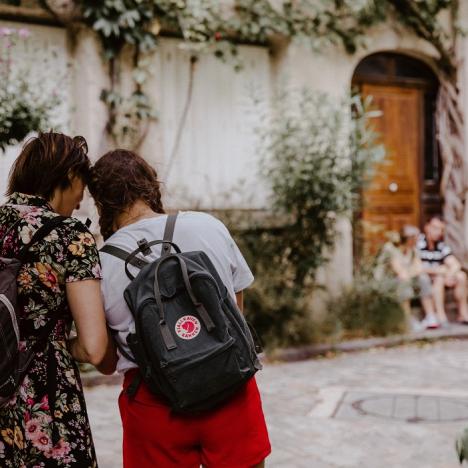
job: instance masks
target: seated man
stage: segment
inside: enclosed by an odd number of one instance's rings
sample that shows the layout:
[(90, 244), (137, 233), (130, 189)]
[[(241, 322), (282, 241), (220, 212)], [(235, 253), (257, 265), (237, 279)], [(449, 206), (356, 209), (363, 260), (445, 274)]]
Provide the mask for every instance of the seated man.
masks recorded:
[[(414, 330), (419, 330), (422, 326), (426, 328), (437, 328), (439, 324), (436, 318), (431, 288), (431, 281), (429, 277), (423, 270), (423, 266), (418, 254), (416, 246), (420, 232), (418, 228), (414, 226), (406, 225), (401, 228), (398, 241), (392, 242), (387, 242), (383, 247), (377, 260), (378, 266), (376, 277), (381, 279), (385, 277), (392, 278), (396, 281), (398, 298), (400, 300), (410, 327)], [(410, 300), (414, 298), (420, 298), (425, 315), (424, 321), (420, 324), (412, 317), (411, 313)]]
[(443, 242), (445, 225), (441, 218), (434, 216), (424, 225), (424, 234), (420, 236), (417, 246), (424, 267), (424, 271), (430, 276), (433, 286), (433, 293), (437, 317), (440, 323), (443, 324), (447, 322), (447, 317), (445, 312), (444, 299), (445, 288), (454, 288), (455, 297), (457, 305), (458, 313), (457, 321), (464, 324), (468, 324), (467, 289), (467, 274), (462, 270), (459, 262), (452, 253), (451, 248)]

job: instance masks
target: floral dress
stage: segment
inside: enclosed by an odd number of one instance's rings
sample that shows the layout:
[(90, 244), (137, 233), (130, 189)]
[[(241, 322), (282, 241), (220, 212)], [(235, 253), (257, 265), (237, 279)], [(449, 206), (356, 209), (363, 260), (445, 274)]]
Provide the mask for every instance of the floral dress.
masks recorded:
[[(18, 303), (20, 335), (20, 346), (27, 347), (41, 334), (41, 330), (55, 314), (60, 314), (55, 327), (41, 351), (37, 353), (19, 390), (6, 407), (0, 410), (0, 466), (8, 468), (96, 467), (97, 463), (78, 368), (67, 348), (65, 340), (72, 326), (72, 318), (66, 299), (65, 286), (67, 282), (101, 278), (99, 258), (94, 238), (83, 224), (76, 219), (68, 218), (43, 240), (31, 247), (29, 254), (18, 275)], [(34, 232), (48, 220), (57, 215), (45, 200), (34, 196), (15, 193), (0, 209), (0, 240), (5, 238), (0, 247), (0, 256), (13, 257), (18, 253), (22, 246), (30, 241)]]

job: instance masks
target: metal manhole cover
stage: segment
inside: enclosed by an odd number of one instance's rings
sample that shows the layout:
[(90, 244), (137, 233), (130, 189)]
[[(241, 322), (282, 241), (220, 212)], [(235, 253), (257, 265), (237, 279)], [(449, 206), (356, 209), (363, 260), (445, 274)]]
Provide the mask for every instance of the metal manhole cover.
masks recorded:
[(438, 423), (468, 420), (468, 399), (442, 396), (421, 395), (385, 394), (350, 392), (346, 392), (333, 414), (334, 418), (343, 419), (356, 418), (365, 416), (391, 420), (403, 421), (411, 423)]

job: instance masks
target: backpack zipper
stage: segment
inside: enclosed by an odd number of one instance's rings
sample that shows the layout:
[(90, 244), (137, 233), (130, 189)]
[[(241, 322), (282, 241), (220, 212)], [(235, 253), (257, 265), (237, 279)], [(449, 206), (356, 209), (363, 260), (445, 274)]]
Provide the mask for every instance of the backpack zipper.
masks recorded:
[(0, 302), (1, 302), (5, 305), (8, 310), (10, 314), (17, 341), (19, 343), (20, 339), (20, 335), (17, 320), (15, 311), (13, 305), (4, 294), (0, 294)]

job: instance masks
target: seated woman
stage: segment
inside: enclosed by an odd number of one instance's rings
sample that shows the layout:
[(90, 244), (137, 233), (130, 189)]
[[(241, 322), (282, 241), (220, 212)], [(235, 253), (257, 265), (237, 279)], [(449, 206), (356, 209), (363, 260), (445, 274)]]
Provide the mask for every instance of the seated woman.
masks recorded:
[[(409, 225), (405, 225), (400, 230), (398, 243), (388, 242), (383, 247), (379, 258), (379, 262), (383, 267), (385, 274), (396, 279), (398, 296), (401, 302), (408, 320), (411, 320), (411, 315), (410, 300), (414, 298), (420, 298), (425, 315), (425, 317), (421, 324), (424, 328), (438, 328), (439, 324), (436, 318), (430, 278), (423, 270), (423, 266), (417, 251), (416, 245), (420, 232), (417, 227)], [(418, 328), (418, 326), (413, 325), (413, 328)]]

